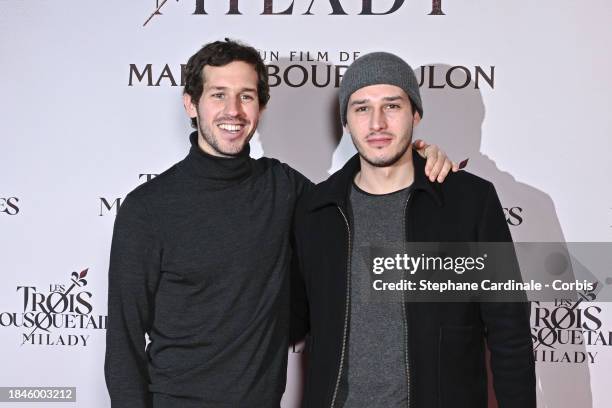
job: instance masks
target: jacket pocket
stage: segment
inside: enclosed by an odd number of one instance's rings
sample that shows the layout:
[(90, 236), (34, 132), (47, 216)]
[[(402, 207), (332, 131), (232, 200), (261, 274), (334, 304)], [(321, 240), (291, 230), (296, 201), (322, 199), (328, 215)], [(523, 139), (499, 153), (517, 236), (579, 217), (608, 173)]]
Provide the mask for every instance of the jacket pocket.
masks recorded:
[(486, 408), (486, 372), (484, 362), (484, 338), (482, 329), (470, 326), (446, 326), (440, 328), (439, 347), (438, 352), (439, 408)]

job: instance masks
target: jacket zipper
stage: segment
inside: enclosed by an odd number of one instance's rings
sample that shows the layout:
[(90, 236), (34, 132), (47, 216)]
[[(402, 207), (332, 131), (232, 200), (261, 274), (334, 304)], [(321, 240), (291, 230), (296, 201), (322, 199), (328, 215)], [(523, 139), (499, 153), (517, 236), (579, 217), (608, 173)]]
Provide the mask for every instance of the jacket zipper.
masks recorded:
[(340, 361), (337, 378), (331, 402), (331, 408), (334, 408), (341, 378), (345, 355), (347, 331), (348, 327), (348, 319), (350, 300), (350, 269), (351, 247), (351, 237), (350, 226), (347, 217), (339, 205), (337, 207), (345, 222), (347, 230), (348, 253), (347, 257), (346, 278), (345, 314), (344, 321), (343, 335), (341, 353)]
[[(409, 352), (408, 345), (408, 324), (407, 319), (406, 304), (405, 291), (401, 291), (402, 295), (402, 305), (401, 303), (403, 321), (404, 327), (404, 341), (405, 367), (406, 371), (407, 391), (408, 395), (407, 402), (407, 407), (410, 408), (411, 404), (411, 397), (410, 386), (411, 382), (410, 377)], [(404, 237), (406, 240), (406, 214), (409, 202), (411, 197), (411, 193), (409, 193), (404, 209), (403, 220)], [(405, 244), (404, 247), (405, 250)]]

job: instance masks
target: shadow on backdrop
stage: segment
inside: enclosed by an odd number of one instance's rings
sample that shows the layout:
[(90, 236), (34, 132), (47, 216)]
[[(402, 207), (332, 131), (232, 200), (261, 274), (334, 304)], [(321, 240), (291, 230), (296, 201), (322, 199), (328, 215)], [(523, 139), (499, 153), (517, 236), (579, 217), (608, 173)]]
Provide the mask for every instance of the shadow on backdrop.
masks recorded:
[[(283, 79), (280, 85), (272, 86), (276, 81), (274, 76), (270, 76), (271, 90), (271, 97), (267, 107), (267, 112), (263, 116), (258, 128), (260, 139), (265, 156), (279, 159), (299, 171), (315, 183), (321, 182), (327, 178), (333, 152), (338, 144), (342, 130), (340, 124), (338, 109), (335, 66), (323, 63), (313, 63), (308, 66), (301, 66), (287, 58), (281, 58), (273, 64), (279, 67), (277, 75)], [(305, 81), (304, 85), (293, 87), (286, 84), (298, 85)]]

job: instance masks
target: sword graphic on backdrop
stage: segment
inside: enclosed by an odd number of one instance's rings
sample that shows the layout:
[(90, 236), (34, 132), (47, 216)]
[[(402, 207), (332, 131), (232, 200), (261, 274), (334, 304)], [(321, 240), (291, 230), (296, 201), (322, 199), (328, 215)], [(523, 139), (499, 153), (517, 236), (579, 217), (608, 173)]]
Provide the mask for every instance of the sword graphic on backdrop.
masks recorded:
[[(79, 273), (75, 272), (72, 272), (71, 277), (72, 284), (65, 292), (64, 290), (62, 299), (69, 294), (75, 287), (80, 287), (85, 286), (88, 282), (84, 279), (86, 276), (89, 268), (87, 268)], [(32, 331), (28, 336), (23, 339), (22, 346), (28, 337), (29, 339), (39, 327), (39, 324), (45, 321), (44, 318), (40, 323), (35, 317), (35, 325)], [(60, 298), (49, 310), (45, 312), (45, 318), (50, 318), (51, 320), (51, 315), (52, 311), (60, 304), (61, 300)], [(42, 330), (48, 331), (46, 328)]]
[[(165, 5), (168, 0), (162, 0), (162, 2), (157, 4), (159, 5), (157, 7), (154, 11), (147, 19), (144, 23), (143, 26), (143, 27), (147, 25), (152, 18), (156, 15), (161, 14), (160, 12), (159, 12), (164, 5)], [(176, 0), (177, 2), (180, 0)]]

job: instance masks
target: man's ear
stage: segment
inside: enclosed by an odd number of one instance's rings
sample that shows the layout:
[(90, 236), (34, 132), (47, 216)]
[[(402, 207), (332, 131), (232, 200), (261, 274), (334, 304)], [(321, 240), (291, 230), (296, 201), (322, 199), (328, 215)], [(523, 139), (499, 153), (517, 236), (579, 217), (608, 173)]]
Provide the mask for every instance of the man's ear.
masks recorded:
[(419, 111), (415, 112), (413, 119), (413, 127), (418, 125), (420, 123), (421, 119), (420, 113), (418, 112)]
[(184, 93), (183, 96), (183, 101), (184, 107), (186, 112), (190, 118), (194, 118), (197, 117), (197, 110), (196, 106), (192, 101), (192, 97), (188, 94)]

